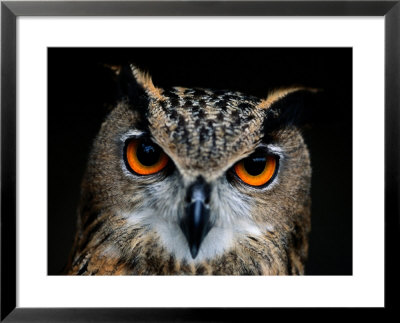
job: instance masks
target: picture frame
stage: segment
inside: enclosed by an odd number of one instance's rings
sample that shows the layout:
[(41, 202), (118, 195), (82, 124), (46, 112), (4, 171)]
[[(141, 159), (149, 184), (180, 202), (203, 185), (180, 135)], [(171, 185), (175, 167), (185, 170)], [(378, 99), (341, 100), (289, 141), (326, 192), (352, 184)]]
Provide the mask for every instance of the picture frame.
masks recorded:
[(113, 2), (109, 1), (69, 2), (3, 1), (1, 5), (1, 172), (2, 191), (1, 196), (1, 320), (8, 322), (26, 321), (30, 320), (60, 322), (110, 321), (119, 322), (134, 320), (139, 321), (219, 321), (224, 320), (235, 321), (241, 315), (265, 315), (265, 309), (228, 309), (160, 308), (156, 309), (76, 308), (51, 309), (47, 308), (16, 308), (17, 291), (16, 286), (16, 136), (16, 18), (22, 16), (187, 16), (385, 16), (385, 228), (385, 308), (390, 309), (394, 306), (390, 291), (396, 284), (391, 280), (395, 279), (393, 261), (390, 256), (397, 253), (395, 245), (390, 242), (398, 233), (399, 208), (397, 201), (398, 195), (399, 158), (397, 152), (399, 148), (399, 133), (398, 127), (400, 100), (399, 90), (400, 84), (400, 5), (398, 1), (260, 1), (131, 1)]

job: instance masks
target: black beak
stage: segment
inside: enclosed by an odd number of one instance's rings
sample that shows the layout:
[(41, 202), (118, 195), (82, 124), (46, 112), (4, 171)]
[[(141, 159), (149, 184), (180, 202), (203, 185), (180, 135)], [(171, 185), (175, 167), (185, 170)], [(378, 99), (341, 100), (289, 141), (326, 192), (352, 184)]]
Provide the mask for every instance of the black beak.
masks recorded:
[(180, 226), (188, 242), (191, 254), (193, 259), (197, 258), (201, 243), (210, 230), (212, 226), (210, 222), (210, 214), (209, 205), (210, 187), (204, 180), (202, 177), (198, 177), (196, 181), (190, 186), (187, 192), (186, 198), (185, 213), (183, 218), (181, 219)]

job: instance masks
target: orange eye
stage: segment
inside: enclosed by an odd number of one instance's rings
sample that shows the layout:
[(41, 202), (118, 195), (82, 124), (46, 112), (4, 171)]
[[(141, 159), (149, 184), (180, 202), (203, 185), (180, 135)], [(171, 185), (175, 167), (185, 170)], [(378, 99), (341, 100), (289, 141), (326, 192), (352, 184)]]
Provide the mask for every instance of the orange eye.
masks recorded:
[(245, 183), (252, 186), (261, 186), (267, 183), (272, 179), (276, 172), (277, 166), (277, 157), (275, 156), (258, 153), (255, 153), (240, 161), (234, 166), (234, 170), (239, 178)]
[(127, 143), (125, 151), (125, 157), (127, 164), (132, 171), (140, 175), (149, 175), (154, 174), (160, 171), (166, 167), (170, 158), (163, 152), (161, 148), (148, 139), (132, 139)]

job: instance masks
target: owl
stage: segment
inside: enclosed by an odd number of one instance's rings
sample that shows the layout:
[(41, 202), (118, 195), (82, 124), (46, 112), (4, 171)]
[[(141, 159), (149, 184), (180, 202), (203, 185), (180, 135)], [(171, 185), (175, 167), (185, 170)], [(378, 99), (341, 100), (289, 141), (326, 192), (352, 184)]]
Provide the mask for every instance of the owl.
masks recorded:
[(288, 103), (288, 98), (299, 92), (316, 90), (300, 86), (277, 89), (266, 94), (266, 98), (258, 98), (233, 91), (183, 87), (157, 88), (149, 75), (132, 64), (114, 68), (122, 95), (105, 120), (93, 144), (82, 185), (76, 236), (67, 269), (68, 275), (304, 275), (304, 265), (307, 255), (310, 226), (310, 190), (311, 170), (309, 153), (296, 120), (297, 106)]

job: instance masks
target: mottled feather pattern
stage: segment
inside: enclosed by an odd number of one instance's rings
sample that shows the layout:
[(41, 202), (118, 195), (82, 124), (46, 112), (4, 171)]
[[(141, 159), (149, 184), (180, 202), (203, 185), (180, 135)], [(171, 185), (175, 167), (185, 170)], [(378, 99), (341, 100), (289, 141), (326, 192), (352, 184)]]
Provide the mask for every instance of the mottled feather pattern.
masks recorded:
[(178, 87), (162, 92), (165, 99), (162, 104), (155, 100), (150, 102), (149, 125), (155, 138), (161, 138), (159, 144), (167, 147), (169, 153), (181, 156), (182, 170), (189, 170), (192, 176), (196, 176), (197, 172), (204, 170), (205, 165), (210, 172), (219, 170), (222, 161), (226, 164), (225, 160), (229, 157), (228, 152), (247, 154), (247, 147), (261, 138), (261, 133), (255, 133), (261, 131), (261, 123), (265, 114), (262, 110), (253, 108), (261, 101), (253, 97), (247, 97), (238, 92), (220, 91), (214, 92), (204, 89), (187, 89)]
[[(150, 78), (133, 69), (138, 84), (144, 87), (148, 100), (148, 106), (145, 112), (139, 111), (129, 99), (123, 98), (109, 114), (94, 142), (82, 186), (81, 202), (78, 213), (78, 228), (67, 273), (77, 275), (295, 275), (304, 274), (304, 264), (307, 257), (308, 243), (307, 237), (310, 230), (310, 188), (311, 168), (309, 154), (300, 131), (296, 126), (284, 127), (269, 132), (265, 127), (265, 120), (274, 116), (272, 110), (258, 107), (264, 100), (232, 91), (213, 91), (208, 89), (175, 87), (168, 89), (155, 88)], [(178, 223), (184, 212), (183, 202), (191, 183), (200, 176), (211, 186), (210, 199), (210, 210), (213, 227), (204, 239), (198, 255), (194, 260), (190, 254), (185, 237)], [(172, 159), (174, 167), (170, 170), (149, 176), (137, 176), (126, 169), (122, 157), (125, 139), (132, 131), (149, 136)], [(271, 150), (276, 149), (280, 155), (278, 172), (273, 182), (267, 188), (254, 188), (238, 180), (231, 172), (231, 166), (262, 146)]]

